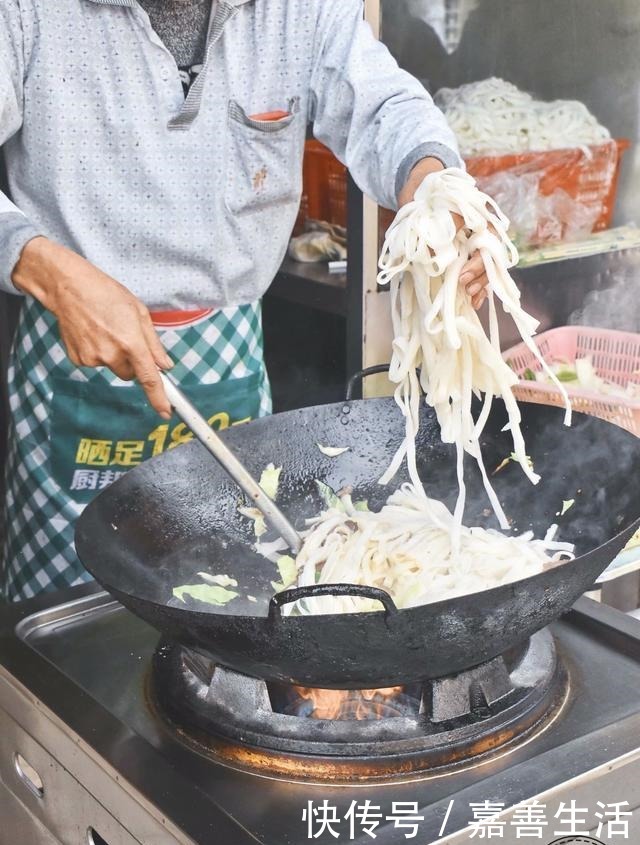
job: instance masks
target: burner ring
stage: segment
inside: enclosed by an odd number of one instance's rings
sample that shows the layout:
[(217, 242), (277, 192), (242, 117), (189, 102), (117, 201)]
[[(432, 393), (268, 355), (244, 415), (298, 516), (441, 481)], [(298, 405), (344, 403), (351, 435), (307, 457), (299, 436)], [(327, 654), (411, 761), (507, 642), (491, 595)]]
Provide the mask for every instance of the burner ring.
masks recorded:
[(566, 696), (568, 680), (548, 630), (533, 636), (509, 667), (502, 657), (454, 677), (423, 683), (416, 714), (376, 719), (316, 719), (274, 711), (273, 702), (277, 697), (265, 682), (218, 667), (207, 657), (175, 644), (161, 644), (154, 657), (149, 692), (153, 708), (161, 715), (183, 743), (205, 755), (233, 767), (273, 777), (339, 783), (414, 778), (439, 774), (487, 759), (522, 743), (556, 716)]

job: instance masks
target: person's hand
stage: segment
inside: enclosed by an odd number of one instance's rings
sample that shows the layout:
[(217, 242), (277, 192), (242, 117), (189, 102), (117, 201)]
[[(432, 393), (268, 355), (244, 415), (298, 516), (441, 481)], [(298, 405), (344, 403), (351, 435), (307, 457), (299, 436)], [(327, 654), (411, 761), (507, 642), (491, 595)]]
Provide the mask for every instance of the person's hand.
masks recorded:
[(76, 253), (43, 237), (37, 237), (26, 244), (12, 275), (12, 281), (17, 288), (33, 296), (57, 318), (62, 339), (70, 360), (77, 366), (106, 366), (124, 380), (137, 379), (155, 410), (167, 420), (171, 415), (171, 407), (163, 388), (158, 368), (169, 369), (172, 364), (153, 326), (149, 311), (129, 290)]
[[(484, 263), (480, 254), (476, 252), (463, 267), (460, 276), (460, 284), (464, 286), (471, 299), (472, 304), (476, 311), (480, 309), (487, 297), (487, 288), (489, 281), (484, 268)], [(416, 191), (429, 173), (445, 170), (444, 165), (436, 158), (425, 158), (416, 164), (410, 174), (407, 182), (397, 198), (400, 208), (413, 200)], [(461, 229), (463, 225), (463, 219), (458, 215), (453, 215), (457, 230)]]

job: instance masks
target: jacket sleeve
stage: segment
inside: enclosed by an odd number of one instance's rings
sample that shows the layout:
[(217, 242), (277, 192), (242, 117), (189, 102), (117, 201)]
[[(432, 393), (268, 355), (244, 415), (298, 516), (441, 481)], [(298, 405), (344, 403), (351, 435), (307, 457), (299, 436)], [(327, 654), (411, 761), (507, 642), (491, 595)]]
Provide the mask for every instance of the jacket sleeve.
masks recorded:
[[(24, 39), (19, 0), (1, 0), (0, 5), (0, 146), (17, 133), (22, 126), (23, 96), (23, 81), (25, 69), (24, 50)], [(12, 272), (26, 243), (40, 233), (1, 190), (0, 193), (0, 289), (15, 294), (19, 293), (11, 281)]]
[(310, 117), (316, 137), (328, 146), (349, 169), (360, 188), (384, 207), (397, 209), (397, 197), (414, 165), (424, 157), (436, 157), (446, 166), (462, 166), (454, 134), (429, 94), (417, 80), (399, 67), (385, 46), (375, 38), (369, 26), (363, 19), (361, 0), (324, 0), (318, 4), (318, 21), (311, 86), (311, 110)]

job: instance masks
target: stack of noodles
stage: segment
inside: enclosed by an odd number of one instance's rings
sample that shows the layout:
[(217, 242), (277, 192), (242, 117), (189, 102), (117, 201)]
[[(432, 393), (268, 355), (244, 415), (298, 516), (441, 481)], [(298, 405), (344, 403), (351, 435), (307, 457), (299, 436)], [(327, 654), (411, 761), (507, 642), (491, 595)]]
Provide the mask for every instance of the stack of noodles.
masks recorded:
[(539, 101), (509, 82), (496, 78), (492, 78), (464, 85), (456, 89), (442, 88), (434, 98), (443, 111), (458, 140), (462, 154), (467, 157), (478, 155), (518, 153), (529, 151), (546, 151), (571, 147), (586, 147), (603, 143), (611, 139), (609, 131), (597, 121), (584, 104), (578, 101), (559, 100), (550, 102)]
[[(498, 328), (497, 303), (510, 315), (524, 340), (563, 395), (567, 407), (565, 423), (570, 425), (570, 405), (565, 389), (540, 356), (532, 337), (538, 323), (520, 307), (520, 295), (508, 269), (517, 263), (517, 252), (507, 236), (509, 222), (489, 197), (478, 190), (472, 177), (457, 168), (428, 175), (411, 202), (401, 209), (388, 232), (381, 259), (380, 284), (390, 285), (394, 336), (390, 378), (396, 386), (395, 399), (406, 420), (406, 437), (380, 483), (388, 484), (406, 459), (411, 482), (392, 494), (380, 512), (373, 513), (354, 506), (347, 495), (308, 524), (303, 547), (296, 560), (298, 586), (320, 583), (352, 583), (380, 587), (390, 593), (399, 607), (410, 607), (494, 587), (537, 574), (558, 560), (572, 557), (572, 545), (554, 541), (556, 526), (552, 526), (544, 539), (535, 539), (531, 533), (516, 536), (462, 524), (465, 502), (464, 453), (477, 460), (487, 493), (502, 530), (508, 531), (509, 523), (487, 476), (479, 443), (494, 397), (502, 397), (506, 407), (515, 458), (532, 484), (539, 481), (528, 460), (520, 423), (520, 410), (511, 390), (519, 380), (501, 356)], [(456, 445), (459, 494), (453, 515), (442, 503), (428, 497), (417, 471), (415, 446), (422, 398), (435, 409), (444, 442)], [(489, 280), (489, 337), (484, 330), (465, 290), (459, 283), (460, 270), (477, 250), (482, 257)], [(350, 597), (321, 597), (290, 606), (297, 613), (333, 613), (380, 609), (378, 603)], [(484, 396), (482, 409), (476, 420), (472, 414), (472, 396)], [(458, 231), (452, 215), (457, 215), (465, 221)]]

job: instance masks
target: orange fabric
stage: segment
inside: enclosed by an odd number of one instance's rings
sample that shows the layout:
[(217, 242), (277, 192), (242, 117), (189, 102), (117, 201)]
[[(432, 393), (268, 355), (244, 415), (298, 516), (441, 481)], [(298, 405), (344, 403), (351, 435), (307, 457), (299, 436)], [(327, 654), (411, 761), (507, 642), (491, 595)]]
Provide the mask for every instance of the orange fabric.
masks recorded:
[(250, 120), (273, 122), (284, 119), (290, 115), (290, 112), (285, 111), (281, 111), (276, 110), (276, 111), (267, 112), (250, 116)]
[(213, 313), (214, 309), (202, 309), (186, 311), (173, 311), (151, 312), (152, 321), (155, 326), (163, 328), (171, 328), (182, 327), (199, 320)]

